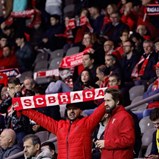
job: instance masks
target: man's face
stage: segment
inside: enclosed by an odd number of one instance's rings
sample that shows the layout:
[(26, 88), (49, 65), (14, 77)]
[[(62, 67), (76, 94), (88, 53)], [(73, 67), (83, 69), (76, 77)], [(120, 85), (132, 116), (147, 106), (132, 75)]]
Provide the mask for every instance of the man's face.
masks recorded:
[(34, 145), (33, 144), (31, 139), (26, 140), (23, 144), (24, 150), (24, 156), (28, 158), (35, 157), (37, 153), (39, 150), (39, 145), (38, 144)]
[(131, 43), (129, 42), (124, 42), (123, 45), (124, 52), (125, 54), (129, 54), (132, 50)]
[(157, 129), (159, 129), (159, 119), (155, 120), (157, 121), (153, 121), (154, 127)]
[(68, 108), (67, 109), (67, 116), (69, 120), (74, 121), (75, 120), (79, 117), (81, 113), (81, 109), (80, 109), (76, 107), (70, 107)]
[(106, 108), (106, 113), (111, 113), (114, 108), (116, 108), (117, 103), (113, 100), (112, 95), (108, 93), (106, 93), (104, 97), (105, 104)]
[(118, 86), (119, 84), (119, 83), (116, 77), (114, 76), (110, 76), (108, 80), (109, 87), (110, 86)]
[(96, 72), (96, 77), (101, 81), (103, 81), (104, 75), (102, 72), (101, 73), (97, 67)]
[(8, 47), (4, 47), (3, 50), (3, 56), (5, 57), (9, 56), (10, 52), (10, 48)]
[(121, 37), (120, 38), (122, 42), (123, 42), (127, 41), (129, 37), (129, 33), (127, 32), (123, 32)]
[(114, 47), (113, 43), (110, 41), (106, 41), (104, 44), (104, 49), (105, 53), (106, 53), (112, 50)]
[(84, 68), (88, 68), (93, 64), (93, 60), (90, 59), (89, 55), (85, 54), (87, 55), (83, 55), (82, 61)]
[(15, 41), (18, 47), (20, 47), (22, 45), (23, 41), (21, 38), (16, 38), (16, 41)]
[(115, 24), (118, 23), (120, 19), (119, 15), (115, 13), (114, 13), (110, 15), (110, 19), (114, 25)]
[(51, 26), (52, 26), (56, 25), (58, 20), (56, 20), (53, 16), (52, 18), (51, 16), (50, 21)]
[(7, 39), (5, 38), (1, 38), (0, 41), (0, 46), (3, 47), (7, 44)]
[(29, 79), (25, 79), (27, 80), (23, 80), (25, 81), (23, 82), (26, 89), (31, 90), (32, 89), (32, 85), (30, 80)]
[(105, 56), (105, 64), (108, 68), (109, 67), (113, 66), (114, 62), (112, 57), (110, 56)]
[(153, 50), (153, 48), (152, 43), (143, 43), (143, 47), (146, 54), (148, 54), (152, 52)]
[(7, 136), (9, 135), (5, 133), (7, 132), (3, 131), (0, 136), (0, 147), (4, 148), (2, 149), (7, 149), (9, 147), (11, 140), (10, 136)]

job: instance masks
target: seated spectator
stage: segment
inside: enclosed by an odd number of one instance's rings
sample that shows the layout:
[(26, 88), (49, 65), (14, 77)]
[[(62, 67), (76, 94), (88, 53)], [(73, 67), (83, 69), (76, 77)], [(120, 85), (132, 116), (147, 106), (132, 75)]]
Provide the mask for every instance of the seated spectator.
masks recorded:
[(159, 159), (159, 143), (158, 139), (159, 133), (159, 108), (155, 108), (155, 109), (151, 111), (150, 115), (150, 119), (153, 123), (155, 127), (157, 130), (154, 132), (152, 142), (152, 146), (151, 153), (145, 158), (148, 159)]
[(52, 155), (52, 159), (57, 159), (57, 155), (54, 143), (52, 142), (47, 142), (47, 141), (41, 144), (41, 150), (43, 151), (47, 151), (45, 149), (49, 150), (50, 151)]
[(121, 21), (121, 18), (118, 12), (113, 12), (110, 16), (110, 18), (111, 22), (110, 22), (105, 25), (104, 26), (101, 32), (102, 35), (107, 39), (108, 39), (112, 40), (115, 44), (116, 47), (117, 45), (120, 41), (120, 35), (123, 30), (128, 29), (129, 31), (129, 27)]
[(9, 45), (7, 45), (3, 47), (2, 52), (2, 57), (0, 59), (0, 69), (16, 68), (18, 67), (17, 62), (17, 60), (15, 54)]
[(57, 36), (56, 38), (56, 34), (62, 34), (64, 32), (64, 28), (62, 24), (60, 22), (60, 16), (55, 14), (53, 15), (51, 15), (50, 18), (50, 25), (46, 31), (43, 36), (42, 41), (39, 46), (40, 48), (43, 47), (41, 48), (46, 48), (52, 50), (52, 51), (57, 49), (63, 47), (62, 42)]
[(121, 73), (121, 69), (118, 61), (115, 55), (111, 54), (107, 54), (109, 55), (105, 55), (105, 64), (107, 68), (110, 72), (110, 75), (112, 73), (116, 73), (120, 75)]
[(143, 43), (144, 53), (141, 57), (139, 61), (135, 66), (133, 69), (131, 76), (131, 77), (134, 81), (135, 85), (145, 85), (145, 88), (147, 88), (147, 87), (151, 81), (155, 77), (155, 73), (154, 66), (157, 62), (157, 55), (154, 49), (154, 45), (152, 41), (148, 40), (145, 40)]
[(121, 58), (120, 52), (119, 52), (113, 49), (115, 48), (114, 43), (112, 40), (106, 40), (104, 43), (104, 51), (105, 55), (108, 54), (112, 54), (116, 56), (118, 60), (119, 59)]
[(108, 77), (110, 73), (109, 69), (106, 69), (108, 68), (104, 65), (100, 65), (102, 66), (98, 66), (96, 70), (96, 76), (98, 79), (99, 80), (95, 83), (98, 84), (100, 88), (106, 87), (108, 83), (108, 78), (110, 77)]
[(146, 26), (141, 24), (137, 26), (136, 31), (136, 32), (140, 34), (142, 38), (143, 36), (144, 40), (151, 40), (151, 36)]
[(16, 55), (20, 71), (23, 72), (31, 70), (32, 66), (35, 56), (32, 49), (31, 45), (27, 42), (26, 43), (26, 39), (24, 35), (22, 34), (18, 34), (16, 37), (15, 41), (17, 45), (18, 49), (16, 51)]
[[(159, 61), (155, 66), (156, 74), (157, 78), (152, 82), (154, 83), (151, 83), (145, 93), (144, 92), (143, 98), (147, 98), (158, 93), (159, 93)], [(159, 107), (159, 99), (157, 98), (153, 99), (155, 100), (150, 101), (147, 107), (148, 108), (152, 108)]]
[(38, 159), (43, 158), (52, 159), (52, 155), (50, 151), (48, 150), (50, 149), (46, 149), (42, 151), (41, 148), (41, 143), (39, 137), (33, 134), (28, 134), (30, 135), (25, 136), (23, 140), (24, 154), (25, 158), (28, 159), (34, 159), (34, 158)]
[(5, 125), (7, 128), (11, 128), (15, 131), (17, 138), (18, 144), (21, 145), (22, 143), (22, 138), (28, 133), (30, 133), (31, 129), (28, 118), (22, 115), (17, 112), (13, 111), (12, 102), (12, 98), (15, 97), (21, 97), (22, 95), (21, 91), (21, 87), (20, 82), (18, 78), (13, 77), (8, 80), (8, 82), (7, 91), (3, 93), (5, 93), (5, 94), (4, 98), (0, 104), (0, 112), (2, 113), (6, 113), (5, 120)]
[[(14, 130), (10, 129), (4, 129), (1, 134), (0, 137), (0, 158), (3, 159), (4, 159), (13, 155), (21, 151), (22, 151), (22, 148), (18, 146), (20, 145), (16, 145), (16, 134)], [(19, 159), (23, 159), (25, 157), (19, 157)]]
[[(74, 84), (73, 90), (75, 91), (89, 89), (93, 89), (98, 87), (98, 85), (96, 85), (92, 79), (92, 75), (89, 69), (84, 69), (81, 74), (79, 78), (78, 79)], [(93, 109), (98, 106), (97, 105), (94, 101), (90, 101), (88, 102), (84, 102), (82, 106), (83, 111), (85, 109)]]

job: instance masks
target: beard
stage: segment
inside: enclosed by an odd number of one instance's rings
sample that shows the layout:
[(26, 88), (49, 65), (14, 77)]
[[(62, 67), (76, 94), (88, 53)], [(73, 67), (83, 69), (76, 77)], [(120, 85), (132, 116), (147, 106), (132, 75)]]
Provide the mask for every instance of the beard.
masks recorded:
[(113, 110), (114, 110), (116, 106), (115, 105), (111, 107), (107, 106), (106, 107), (106, 113), (111, 114)]

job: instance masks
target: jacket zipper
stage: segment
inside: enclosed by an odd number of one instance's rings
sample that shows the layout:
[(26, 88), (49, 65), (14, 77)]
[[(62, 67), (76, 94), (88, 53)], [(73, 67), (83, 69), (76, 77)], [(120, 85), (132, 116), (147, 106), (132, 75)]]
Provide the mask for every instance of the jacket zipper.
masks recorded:
[(70, 122), (68, 132), (67, 139), (66, 137), (67, 150), (67, 159), (69, 159), (69, 147), (68, 138), (69, 136), (72, 123), (70, 120)]

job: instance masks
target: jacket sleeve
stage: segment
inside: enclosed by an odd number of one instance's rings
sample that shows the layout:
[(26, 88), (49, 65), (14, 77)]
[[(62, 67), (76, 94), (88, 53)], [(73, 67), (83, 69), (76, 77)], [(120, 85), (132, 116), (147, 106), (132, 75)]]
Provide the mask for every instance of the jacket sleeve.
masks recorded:
[(103, 102), (101, 105), (97, 107), (93, 113), (88, 117), (86, 122), (87, 128), (88, 126), (90, 130), (93, 131), (94, 129), (98, 124), (106, 112), (106, 110)]
[[(105, 140), (105, 148), (109, 150), (116, 149), (122, 149), (130, 147), (133, 147), (135, 142), (135, 133), (133, 119), (132, 120), (131, 116), (127, 115), (123, 115), (123, 116), (119, 125), (116, 127), (118, 134), (112, 136), (115, 136), (112, 138), (111, 136), (108, 138), (103, 139)], [(114, 133), (116, 132), (111, 132)], [(106, 129), (105, 131), (107, 131)]]
[(57, 133), (58, 125), (58, 121), (55, 120), (35, 110), (31, 110), (29, 109), (27, 110), (23, 110), (22, 113), (24, 115), (31, 119), (41, 126), (48, 130), (50, 132), (56, 135)]

